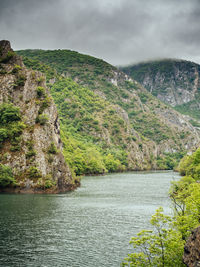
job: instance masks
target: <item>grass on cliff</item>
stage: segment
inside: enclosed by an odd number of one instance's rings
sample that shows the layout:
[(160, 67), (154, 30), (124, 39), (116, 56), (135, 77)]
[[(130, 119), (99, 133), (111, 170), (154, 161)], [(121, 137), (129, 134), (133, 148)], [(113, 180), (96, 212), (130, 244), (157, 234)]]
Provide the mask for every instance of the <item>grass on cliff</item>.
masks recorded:
[(0, 149), (3, 148), (5, 142), (8, 141), (10, 142), (10, 150), (13, 151), (18, 151), (20, 150), (21, 136), (23, 130), (25, 126), (21, 120), (21, 118), (20, 109), (12, 104), (13, 103), (4, 103), (0, 105)]

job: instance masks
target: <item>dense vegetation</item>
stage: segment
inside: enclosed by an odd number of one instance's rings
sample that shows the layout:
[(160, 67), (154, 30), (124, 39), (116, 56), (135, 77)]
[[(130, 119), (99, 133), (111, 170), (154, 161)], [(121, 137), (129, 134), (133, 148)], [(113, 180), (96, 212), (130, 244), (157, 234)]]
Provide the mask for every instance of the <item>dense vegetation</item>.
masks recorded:
[(140, 267), (145, 266), (165, 266), (169, 267), (173, 266), (180, 267), (186, 265), (182, 262), (182, 258), (184, 251), (184, 245), (186, 240), (191, 233), (192, 230), (199, 225), (200, 213), (200, 186), (199, 182), (200, 176), (200, 148), (191, 155), (183, 158), (179, 166), (180, 173), (184, 176), (177, 182), (173, 182), (170, 191), (170, 196), (173, 207), (173, 216), (167, 216), (163, 214), (163, 209), (160, 207), (152, 217), (151, 221), (152, 229), (150, 230), (144, 230), (138, 233), (137, 237), (133, 237), (130, 242), (133, 246), (136, 252), (129, 254), (122, 266), (136, 266)]
[[(24, 61), (27, 66), (32, 68), (36, 68), (41, 71), (46, 73), (48, 78), (51, 72), (53, 75), (53, 69), (49, 73), (48, 68), (54, 68), (60, 74), (69, 76), (79, 84), (92, 90), (104, 97), (111, 103), (119, 106), (126, 111), (128, 115), (133, 128), (142, 135), (158, 143), (162, 141), (171, 138), (173, 135), (172, 131), (160, 120), (155, 112), (158, 109), (165, 109), (168, 107), (163, 105), (154, 98), (136, 82), (127, 80), (124, 75), (118, 73), (117, 69), (104, 61), (99, 59), (68, 50), (56, 50), (52, 51), (36, 50), (23, 50), (17, 52), (25, 57)], [(178, 142), (179, 137), (175, 136)], [(149, 109), (146, 109), (146, 105), (148, 105)]]
[(8, 187), (11, 186), (15, 186), (16, 184), (16, 180), (14, 178), (12, 171), (12, 169), (8, 166), (1, 164), (0, 165), (0, 188)]
[[(118, 114), (113, 110), (111, 105), (96, 95), (88, 89), (78, 85), (69, 78), (61, 78), (51, 87), (51, 93), (57, 105), (60, 116), (62, 133), (62, 139), (64, 143), (64, 154), (67, 160), (70, 165), (78, 175), (82, 174), (103, 173), (109, 171), (123, 171), (127, 166), (127, 156), (124, 150), (125, 144), (122, 139), (120, 143), (120, 133), (124, 134), (124, 122), (120, 118)], [(112, 140), (110, 140), (110, 145), (101, 135), (110, 128), (116, 130), (112, 132), (113, 136)]]
[[(22, 132), (25, 126), (21, 120), (21, 116), (19, 108), (10, 103), (4, 103), (0, 105), (0, 149), (3, 150), (6, 145), (10, 148), (8, 149), (13, 152), (18, 151), (21, 149), (21, 141), (22, 143), (21, 136)], [(12, 170), (9, 166), (2, 164), (0, 164), (0, 188), (2, 188), (16, 185), (16, 180), (15, 180), (13, 175)], [(6, 153), (1, 153), (2, 157), (6, 157)], [(3, 158), (0, 159), (1, 161)]]
[(12, 151), (16, 151), (20, 150), (21, 136), (23, 130), (25, 126), (21, 120), (21, 118), (20, 109), (12, 104), (6, 103), (4, 103), (0, 105), (0, 148), (2, 148), (7, 139), (8, 140), (9, 140), (11, 144), (10, 150)]
[[(150, 154), (143, 167), (150, 168), (156, 164), (159, 169), (173, 169), (184, 153), (184, 144), (190, 132), (182, 130), (182, 132), (178, 131), (176, 127), (172, 128), (171, 125), (166, 124), (166, 120), (157, 115), (170, 108), (155, 98), (149, 93), (139, 84), (133, 80), (129, 80), (126, 75), (120, 72), (114, 67), (103, 61), (89, 56), (80, 54), (74, 51), (64, 50), (47, 51), (41, 50), (24, 50), (16, 52), (24, 57), (24, 62), (27, 67), (43, 72), (47, 77), (47, 84), (51, 88), (51, 92), (60, 114), (62, 133), (62, 139), (65, 144), (64, 149), (65, 156), (70, 165), (77, 174), (88, 173), (101, 173), (107, 171), (117, 171), (127, 169), (142, 169), (141, 164), (132, 161), (130, 165), (130, 152), (136, 149), (135, 142), (142, 153), (146, 154), (145, 149), (152, 140), (158, 146), (170, 141), (177, 153), (163, 153), (157, 158)], [(95, 158), (98, 159), (98, 164), (94, 164), (91, 168), (88, 163), (91, 157), (87, 158), (89, 148), (93, 148), (96, 154)], [(107, 157), (112, 163), (106, 163)]]

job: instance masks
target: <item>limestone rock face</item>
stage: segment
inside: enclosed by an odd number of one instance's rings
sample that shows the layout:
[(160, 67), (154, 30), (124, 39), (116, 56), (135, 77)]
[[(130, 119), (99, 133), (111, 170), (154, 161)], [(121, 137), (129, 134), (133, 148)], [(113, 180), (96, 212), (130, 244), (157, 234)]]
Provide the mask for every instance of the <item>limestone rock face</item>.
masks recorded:
[(185, 246), (184, 249), (184, 255), (183, 260), (185, 264), (189, 267), (199, 267), (200, 265), (200, 226), (193, 231), (191, 235), (187, 241)]
[(5, 57), (9, 51), (12, 51), (10, 44), (10, 42), (6, 40), (2, 40), (1, 42), (0, 40), (0, 48), (1, 46), (0, 54), (1, 52), (1, 57)]
[(199, 91), (200, 83), (199, 74), (200, 76), (200, 66), (195, 63), (183, 60), (173, 60), (167, 59), (165, 60), (155, 61), (138, 64), (131, 66), (122, 68), (125, 72), (142, 84), (145, 88), (159, 99), (164, 102), (174, 107), (178, 105), (182, 105), (195, 100)]
[[(46, 86), (45, 77), (39, 72), (26, 69), (20, 57), (15, 54), (11, 48), (9, 41), (2, 40), (0, 44), (0, 106), (4, 103), (9, 103), (20, 109), (21, 117), (21, 123), (23, 123), (23, 131), (18, 139), (18, 143), (13, 147), (12, 141), (8, 138), (1, 143), (0, 154), (0, 163), (11, 167), (18, 186), (14, 188), (0, 188), (0, 191), (29, 192), (48, 192), (53, 193), (69, 191), (75, 188), (79, 184), (74, 181), (69, 168), (65, 162), (62, 152), (62, 143), (60, 137), (60, 129), (57, 110)], [(1, 122), (1, 127), (5, 126)]]

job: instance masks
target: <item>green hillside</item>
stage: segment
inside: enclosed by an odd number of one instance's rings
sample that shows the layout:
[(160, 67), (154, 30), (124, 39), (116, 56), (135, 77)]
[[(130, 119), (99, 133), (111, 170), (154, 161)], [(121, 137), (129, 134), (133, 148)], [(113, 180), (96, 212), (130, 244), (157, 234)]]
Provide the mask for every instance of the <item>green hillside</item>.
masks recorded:
[(65, 50), (46, 51), (40, 50), (25, 50), (16, 52), (23, 56), (25, 65), (34, 70), (39, 70), (46, 74), (48, 84), (51, 89), (51, 93), (58, 108), (62, 127), (62, 134), (65, 145), (64, 152), (67, 160), (77, 174), (110, 171), (164, 168), (173, 168), (176, 161), (184, 151), (187, 144), (191, 145), (197, 141), (199, 135), (192, 136), (191, 130), (188, 127), (188, 120), (183, 125), (175, 120), (181, 120), (180, 115), (148, 93), (142, 86), (114, 67), (103, 61), (86, 55), (82, 55), (76, 52)]

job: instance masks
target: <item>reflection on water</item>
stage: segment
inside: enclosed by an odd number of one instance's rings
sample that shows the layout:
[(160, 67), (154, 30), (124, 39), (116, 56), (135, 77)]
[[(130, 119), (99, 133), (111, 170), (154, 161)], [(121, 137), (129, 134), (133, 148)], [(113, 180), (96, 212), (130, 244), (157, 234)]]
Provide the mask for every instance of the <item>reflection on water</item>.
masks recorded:
[(167, 195), (171, 181), (178, 178), (178, 174), (171, 172), (135, 172), (133, 173), (115, 174), (103, 176), (91, 177), (87, 177), (83, 178), (81, 187), (74, 192), (61, 195), (0, 195), (0, 266), (32, 266), (36, 267), (43, 266), (97, 267), (108, 266), (120, 266), (121, 261), (131, 250), (129, 243), (130, 238), (142, 229), (149, 227), (149, 220), (157, 207), (162, 205), (168, 214), (170, 211)]

